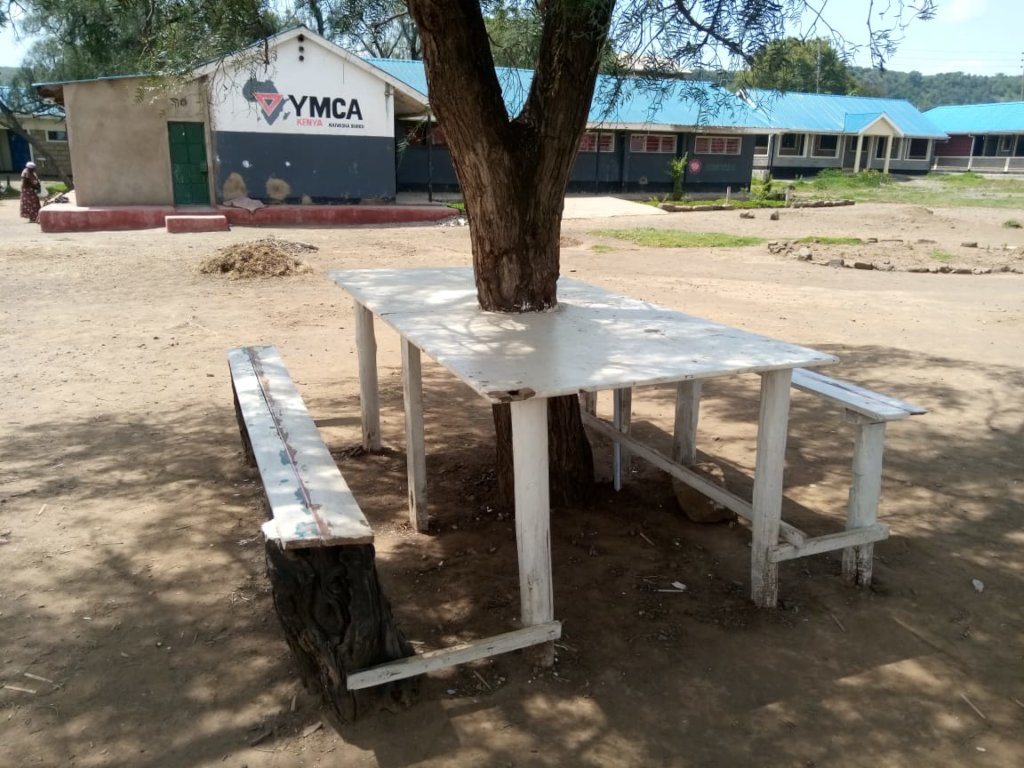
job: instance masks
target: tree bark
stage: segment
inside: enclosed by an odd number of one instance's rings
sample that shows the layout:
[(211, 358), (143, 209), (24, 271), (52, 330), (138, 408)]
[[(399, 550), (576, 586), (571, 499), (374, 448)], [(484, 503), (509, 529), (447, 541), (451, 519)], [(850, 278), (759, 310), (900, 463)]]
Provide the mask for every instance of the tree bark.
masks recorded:
[[(485, 310), (500, 312), (550, 311), (557, 306), (561, 221), (566, 187), (586, 120), (615, 0), (546, 2), (539, 4), (543, 27), (538, 61), (524, 106), (513, 119), (506, 110), (478, 0), (409, 0), (408, 7), (420, 31), (432, 110), (444, 129), (466, 206), (479, 304)], [(557, 490), (565, 503), (583, 503), (589, 496), (593, 478), (592, 460), (575, 397), (567, 397), (551, 421), (553, 501)], [(505, 464), (498, 464), (499, 481), (511, 472), (510, 446)], [(499, 434), (499, 457), (506, 456)], [(567, 487), (582, 482), (577, 494)]]
[(341, 723), (350, 723), (360, 716), (384, 709), (393, 711), (411, 705), (416, 691), (416, 679), (407, 679), (356, 691), (348, 691), (346, 683), (347, 673), (388, 661), (413, 655), (414, 651), (397, 626), (377, 578), (373, 545), (360, 545), (284, 550), (273, 540), (266, 542), (266, 558), (275, 607), (306, 688), (319, 696), (324, 707)]

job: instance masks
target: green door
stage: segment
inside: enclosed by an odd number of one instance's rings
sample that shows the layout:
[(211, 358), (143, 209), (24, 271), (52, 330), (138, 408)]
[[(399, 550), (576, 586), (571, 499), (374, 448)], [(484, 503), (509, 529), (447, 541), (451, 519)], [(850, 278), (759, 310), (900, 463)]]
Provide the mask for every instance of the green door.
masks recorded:
[(208, 168), (206, 156), (204, 124), (197, 122), (169, 122), (168, 126), (174, 201), (175, 205), (208, 205), (210, 201), (209, 195)]

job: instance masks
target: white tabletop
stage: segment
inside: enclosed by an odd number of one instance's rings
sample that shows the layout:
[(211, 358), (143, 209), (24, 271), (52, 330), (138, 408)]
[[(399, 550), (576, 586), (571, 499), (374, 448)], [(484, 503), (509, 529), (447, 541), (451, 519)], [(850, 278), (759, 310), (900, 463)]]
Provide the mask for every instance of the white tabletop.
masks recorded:
[(558, 282), (558, 309), (542, 313), (510, 314), (486, 312), (479, 308), (472, 270), (467, 268), (343, 270), (331, 272), (329, 277), (401, 335), (480, 394), (495, 402), (664, 383), (742, 373), (832, 364), (839, 360), (830, 354), (765, 337), (616, 294), (563, 276)]

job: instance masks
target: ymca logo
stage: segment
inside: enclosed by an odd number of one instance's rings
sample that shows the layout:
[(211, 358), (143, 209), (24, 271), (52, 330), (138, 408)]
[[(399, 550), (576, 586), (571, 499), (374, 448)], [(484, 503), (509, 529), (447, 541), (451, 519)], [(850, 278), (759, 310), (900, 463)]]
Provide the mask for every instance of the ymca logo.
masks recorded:
[(345, 124), (338, 122), (328, 122), (329, 127), (348, 127), (348, 123), (353, 120), (362, 123), (363, 119), (358, 100), (305, 95), (298, 97), (292, 94), (281, 94), (272, 81), (258, 81), (252, 78), (242, 87), (242, 95), (247, 101), (256, 103), (259, 107), (262, 117), (268, 125), (273, 125), (279, 118), (286, 120), (291, 116), (291, 112), (284, 112), (285, 100), (294, 110), (296, 126), (323, 127), (324, 120), (345, 121)]

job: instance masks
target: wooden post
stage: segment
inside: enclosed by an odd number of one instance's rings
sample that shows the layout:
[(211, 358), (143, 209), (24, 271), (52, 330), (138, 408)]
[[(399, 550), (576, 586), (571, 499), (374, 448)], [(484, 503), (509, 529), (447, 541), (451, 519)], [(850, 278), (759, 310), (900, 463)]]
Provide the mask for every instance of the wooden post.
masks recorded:
[(858, 134), (856, 146), (854, 173), (856, 174), (860, 172), (861, 160), (863, 144), (863, 134)]
[(792, 370), (784, 369), (761, 374), (762, 379), (752, 506), (753, 519), (752, 530), (752, 600), (758, 607), (774, 607), (777, 602), (778, 580), (778, 564), (771, 559), (771, 550), (778, 544), (782, 505), (785, 456)]
[[(855, 440), (851, 485), (848, 504), (847, 530), (866, 528), (876, 524), (880, 495), (886, 423), (882, 422), (860, 423)], [(842, 571), (844, 579), (861, 587), (868, 587), (871, 581), (874, 543), (869, 543), (844, 549)]]
[(421, 355), (419, 349), (403, 337), (401, 344), (403, 380), (409, 509), (411, 525), (415, 531), (426, 532), (429, 524), (428, 517), (423, 405), (422, 394)]
[(672, 457), (673, 461), (686, 466), (691, 466), (696, 463), (696, 439), (702, 383), (700, 380), (681, 381), (677, 384), (674, 435)]
[(593, 391), (581, 391), (579, 394), (581, 408), (583, 412), (593, 416), (595, 416), (597, 412), (597, 397), (598, 393)]
[[(524, 627), (551, 622), (553, 618), (553, 595), (550, 546), (550, 513), (548, 471), (547, 401), (543, 397), (529, 400), (511, 402), (511, 410), (515, 499), (515, 516), (518, 556), (522, 623)], [(553, 665), (554, 651), (552, 644), (540, 645), (538, 662), (544, 666)]]
[(885, 155), (883, 166), (883, 173), (888, 175), (890, 171), (891, 153), (893, 140), (893, 136), (891, 134), (886, 138)]
[[(618, 431), (624, 434), (629, 434), (631, 418), (631, 403), (632, 389), (627, 387), (613, 390), (613, 422)], [(614, 441), (613, 446), (613, 486), (616, 491), (620, 491), (623, 483), (623, 474), (628, 480), (631, 464), (631, 456), (628, 450), (618, 441)]]
[(355, 326), (358, 360), (363, 448), (368, 451), (379, 451), (381, 447), (379, 395), (376, 356), (377, 350), (372, 312), (364, 306), (357, 303), (355, 307)]

